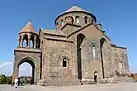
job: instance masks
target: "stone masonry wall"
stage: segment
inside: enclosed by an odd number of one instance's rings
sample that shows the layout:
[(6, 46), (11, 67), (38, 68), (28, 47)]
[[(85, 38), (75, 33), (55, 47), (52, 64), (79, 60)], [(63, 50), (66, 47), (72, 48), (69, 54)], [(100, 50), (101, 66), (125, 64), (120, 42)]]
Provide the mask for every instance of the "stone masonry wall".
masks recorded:
[(112, 46), (112, 59), (114, 71), (117, 71), (122, 74), (123, 74), (131, 72), (129, 70), (128, 60), (127, 55), (127, 50), (125, 48), (115, 47)]
[[(71, 49), (72, 43), (60, 41), (50, 40), (44, 39), (43, 43), (44, 42), (43, 48), (44, 46), (43, 51), (44, 49), (43, 54), (43, 62), (44, 78), (48, 78), (48, 79), (52, 78), (67, 77), (72, 77), (74, 69), (72, 68), (74, 68), (73, 55), (71, 55)], [(68, 58), (67, 63), (67, 67), (63, 67), (63, 59), (64, 57)]]
[[(105, 77), (110, 77), (112, 73), (112, 68), (111, 51), (111, 41), (106, 38), (94, 25), (91, 25), (82, 30), (74, 34), (69, 37), (70, 40), (74, 41), (75, 46), (73, 46), (73, 50), (75, 50), (75, 60), (77, 60), (77, 37), (79, 34), (83, 34), (85, 37), (85, 39), (83, 43), (82, 49), (81, 53), (82, 51), (82, 73), (83, 79), (89, 78), (93, 78), (93, 75), (95, 71), (98, 71), (99, 77), (100, 78), (104, 77), (102, 75), (102, 67), (101, 58), (100, 43), (100, 39), (103, 38), (107, 41), (106, 42), (103, 46), (103, 55), (104, 69)], [(93, 59), (92, 56), (91, 45), (94, 44), (96, 45), (96, 49), (97, 55), (96, 59)]]
[(104, 77), (107, 78), (112, 77), (114, 74), (113, 70), (111, 56), (112, 58), (111, 53), (111, 43), (107, 41), (104, 41), (104, 43), (102, 49), (103, 61), (104, 73)]

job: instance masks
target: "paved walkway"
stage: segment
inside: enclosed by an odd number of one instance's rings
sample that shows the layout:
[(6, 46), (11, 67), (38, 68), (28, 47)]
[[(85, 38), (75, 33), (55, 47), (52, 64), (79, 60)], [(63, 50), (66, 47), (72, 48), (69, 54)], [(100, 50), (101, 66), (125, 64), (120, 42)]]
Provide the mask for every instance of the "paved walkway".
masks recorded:
[(44, 87), (35, 85), (27, 86), (20, 87), (16, 88), (6, 85), (0, 85), (0, 91), (137, 91), (137, 83), (124, 83), (122, 84), (105, 84), (89, 85), (74, 86), (58, 87)]

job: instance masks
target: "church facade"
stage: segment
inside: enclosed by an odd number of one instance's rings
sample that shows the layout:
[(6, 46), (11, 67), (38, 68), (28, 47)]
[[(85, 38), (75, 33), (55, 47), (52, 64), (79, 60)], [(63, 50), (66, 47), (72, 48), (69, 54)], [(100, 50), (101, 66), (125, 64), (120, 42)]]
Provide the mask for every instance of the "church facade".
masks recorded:
[(15, 61), (14, 59), (13, 75), (13, 79), (17, 77), (18, 77), (19, 66), (23, 63), (26, 62), (30, 63), (32, 67), (32, 72), (33, 82), (31, 83), (36, 83), (41, 81), (41, 83), (46, 84), (50, 83), (51, 84), (56, 83), (73, 84), (77, 84), (80, 82), (78, 81), (93, 80), (94, 78), (94, 73), (97, 72), (98, 74), (98, 79), (102, 79), (109, 78), (113, 77), (117, 72), (121, 74), (129, 73), (128, 59), (127, 54), (127, 48), (123, 47), (120, 47), (112, 43), (111, 40), (102, 29), (102, 25), (100, 24), (96, 24), (97, 19), (96, 18), (93, 14), (77, 6), (72, 6), (72, 7), (58, 16), (55, 20), (56, 29), (54, 30), (42, 28), (40, 28), (38, 34), (35, 30), (32, 25), (32, 24), (31, 20), (19, 33), (19, 45), (14, 51)]

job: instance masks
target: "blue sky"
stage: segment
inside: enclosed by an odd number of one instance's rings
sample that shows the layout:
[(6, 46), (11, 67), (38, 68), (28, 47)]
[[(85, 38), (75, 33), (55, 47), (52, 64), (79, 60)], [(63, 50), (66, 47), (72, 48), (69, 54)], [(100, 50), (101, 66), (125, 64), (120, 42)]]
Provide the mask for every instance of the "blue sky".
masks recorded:
[[(50, 28), (54, 29), (55, 28), (54, 21), (57, 16), (75, 4), (82, 8), (87, 10), (88, 11), (93, 13), (97, 18), (97, 23), (101, 23), (103, 26), (103, 28), (111, 39), (113, 43), (119, 45), (119, 46), (123, 46), (128, 48), (128, 54), (129, 64), (131, 72), (137, 72), (137, 57), (136, 59), (137, 51), (137, 0), (48, 0), (1, 0), (0, 5), (0, 30), (1, 34), (0, 39), (1, 43), (0, 48), (1, 52), (0, 53), (0, 67), (4, 67), (5, 66), (9, 68), (1, 70), (0, 69), (0, 73), (5, 73), (8, 75), (10, 75), (12, 71), (13, 60), (14, 60), (13, 50), (17, 47), (18, 43), (17, 36), (18, 38), (18, 32), (27, 24), (30, 19), (32, 20), (33, 25), (37, 32), (39, 28)], [(29, 73), (25, 73), (25, 71), (24, 70), (23, 74), (31, 74)], [(27, 65), (26, 67), (30, 68)]]

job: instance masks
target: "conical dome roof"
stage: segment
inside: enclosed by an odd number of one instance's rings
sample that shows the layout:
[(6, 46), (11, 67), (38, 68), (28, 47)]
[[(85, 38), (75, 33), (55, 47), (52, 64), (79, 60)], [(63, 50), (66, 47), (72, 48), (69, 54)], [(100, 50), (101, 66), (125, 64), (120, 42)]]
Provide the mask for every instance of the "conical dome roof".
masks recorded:
[(22, 33), (29, 33), (27, 32), (32, 33), (36, 33), (36, 32), (32, 24), (31, 19), (26, 26), (19, 32)]
[(89, 12), (77, 6), (73, 6), (64, 12), (62, 13), (66, 13), (76, 11), (81, 11), (89, 13)]

